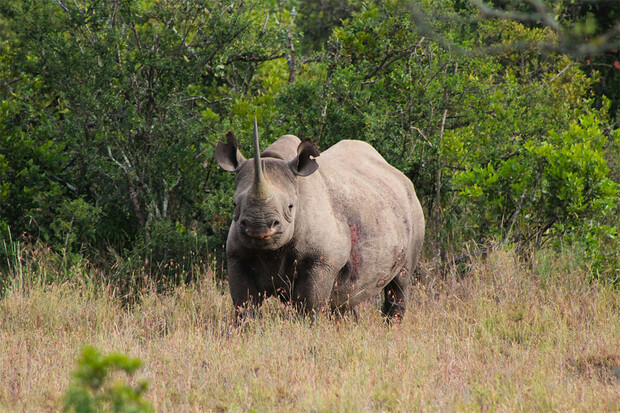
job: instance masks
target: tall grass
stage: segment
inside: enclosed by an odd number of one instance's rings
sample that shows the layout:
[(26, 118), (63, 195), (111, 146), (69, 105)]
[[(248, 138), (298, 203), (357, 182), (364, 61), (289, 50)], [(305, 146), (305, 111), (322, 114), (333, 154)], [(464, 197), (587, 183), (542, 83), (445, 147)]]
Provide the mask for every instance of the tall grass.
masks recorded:
[[(427, 277), (412, 288), (408, 312), (401, 325), (386, 327), (374, 302), (362, 306), (357, 323), (318, 316), (310, 321), (273, 300), (268, 300), (259, 317), (241, 328), (233, 326), (232, 306), (225, 288), (206, 269), (197, 283), (177, 287), (164, 295), (151, 288), (144, 288), (132, 305), (123, 305), (112, 287), (78, 282), (75, 277), (52, 283), (10, 284), (0, 302), (0, 411), (36, 411), (59, 410), (80, 350), (87, 343), (105, 352), (118, 351), (140, 358), (146, 363), (136, 379), (150, 381), (146, 395), (157, 411), (618, 411), (620, 407), (620, 294), (615, 290), (587, 283), (580, 268), (568, 255), (559, 257), (546, 252), (537, 252), (526, 266), (511, 251), (501, 250), (473, 262), (469, 273)], [(22, 279), (37, 280), (36, 267), (22, 265)]]

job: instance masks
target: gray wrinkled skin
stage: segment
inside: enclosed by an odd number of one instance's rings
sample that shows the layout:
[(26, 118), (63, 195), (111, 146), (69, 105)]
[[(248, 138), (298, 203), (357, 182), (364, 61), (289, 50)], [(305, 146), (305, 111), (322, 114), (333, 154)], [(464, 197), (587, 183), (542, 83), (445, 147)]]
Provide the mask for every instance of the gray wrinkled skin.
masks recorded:
[[(391, 166), (369, 144), (359, 141), (341, 141), (321, 154), (310, 140), (302, 142), (295, 136), (285, 135), (266, 149), (260, 156), (262, 169), (255, 168), (253, 159), (247, 160), (239, 153), (234, 135), (229, 131), (227, 144), (219, 143), (216, 152), (216, 159), (223, 169), (236, 172), (235, 210), (226, 245), (229, 287), (237, 316), (241, 318), (247, 309), (259, 305), (264, 298), (275, 295), (302, 311), (311, 312), (326, 309), (337, 314), (352, 310), (359, 303), (384, 291), (383, 315), (399, 320), (404, 315), (411, 273), (417, 264), (424, 237), (424, 216), (412, 183), (399, 171)], [(254, 177), (262, 174), (260, 184)]]

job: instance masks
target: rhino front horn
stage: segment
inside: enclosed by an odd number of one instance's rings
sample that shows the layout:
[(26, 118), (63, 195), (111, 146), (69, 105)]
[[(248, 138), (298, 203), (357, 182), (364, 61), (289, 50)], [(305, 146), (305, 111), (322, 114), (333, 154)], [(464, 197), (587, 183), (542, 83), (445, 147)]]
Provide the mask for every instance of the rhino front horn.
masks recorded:
[(254, 179), (252, 188), (252, 192), (259, 198), (267, 199), (271, 197), (271, 188), (265, 176), (264, 169), (264, 164), (260, 157), (260, 147), (258, 135), (257, 119), (254, 116)]

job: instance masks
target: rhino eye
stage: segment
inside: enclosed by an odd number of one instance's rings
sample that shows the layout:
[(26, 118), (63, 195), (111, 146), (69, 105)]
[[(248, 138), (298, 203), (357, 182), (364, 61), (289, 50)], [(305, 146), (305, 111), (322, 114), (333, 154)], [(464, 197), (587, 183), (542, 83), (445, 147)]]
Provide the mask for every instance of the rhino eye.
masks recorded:
[(292, 204), (293, 203), (289, 204), (288, 208), (291, 209), (293, 209), (294, 205)]

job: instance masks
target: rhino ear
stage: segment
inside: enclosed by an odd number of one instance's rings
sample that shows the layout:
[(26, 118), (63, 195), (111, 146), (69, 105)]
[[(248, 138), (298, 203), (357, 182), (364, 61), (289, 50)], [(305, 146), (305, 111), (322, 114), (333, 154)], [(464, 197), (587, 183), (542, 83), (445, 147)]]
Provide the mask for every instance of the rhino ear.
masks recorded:
[(297, 157), (290, 161), (288, 164), (293, 173), (299, 176), (308, 176), (317, 170), (319, 166), (315, 158), (319, 156), (320, 152), (312, 140), (308, 138), (300, 143), (297, 149)]
[(238, 144), (235, 135), (231, 130), (226, 133), (227, 143), (219, 142), (218, 143), (215, 150), (215, 157), (221, 168), (227, 171), (232, 172), (236, 171), (239, 166), (245, 161), (245, 159), (238, 149)]

